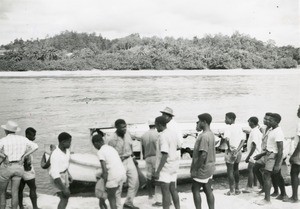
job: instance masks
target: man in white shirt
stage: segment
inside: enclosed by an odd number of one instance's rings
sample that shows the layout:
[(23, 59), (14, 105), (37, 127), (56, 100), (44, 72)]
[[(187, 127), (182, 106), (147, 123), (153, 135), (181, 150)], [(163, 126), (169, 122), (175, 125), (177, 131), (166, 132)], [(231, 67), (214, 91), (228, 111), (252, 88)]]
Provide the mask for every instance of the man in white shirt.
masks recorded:
[(0, 155), (3, 159), (0, 170), (0, 208), (5, 209), (6, 205), (6, 200), (5, 195), (8, 184), (11, 179), (12, 204), (11, 202), (12, 209), (18, 209), (18, 190), (20, 182), (24, 172), (24, 168), (23, 165), (25, 157), (29, 155), (38, 149), (38, 145), (35, 143), (30, 141), (26, 138), (22, 136), (19, 136), (14, 133), (20, 131), (18, 124), (12, 121), (8, 121), (5, 125), (0, 126), (5, 130), (6, 136), (0, 140)]
[(154, 177), (160, 184), (161, 188), (162, 196), (163, 209), (169, 209), (171, 200), (170, 195), (172, 196), (173, 203), (176, 209), (180, 209), (180, 203), (176, 187), (177, 173), (179, 169), (179, 164), (180, 158), (178, 155), (177, 149), (181, 146), (180, 141), (177, 137), (176, 133), (166, 127), (167, 123), (166, 119), (162, 116), (156, 118), (155, 123), (157, 131), (160, 133), (159, 137), (157, 151), (158, 149), (157, 158), (157, 168)]
[(240, 194), (239, 185), (239, 164), (241, 160), (241, 154), (242, 156), (241, 150), (243, 146), (245, 139), (245, 135), (241, 127), (235, 124), (236, 115), (232, 112), (228, 112), (225, 116), (225, 123), (228, 125), (226, 129), (222, 138), (226, 140), (227, 145), (228, 149), (225, 152), (225, 160), (226, 164), (230, 190), (224, 194), (229, 196), (232, 195), (236, 195)]
[[(117, 151), (111, 146), (105, 144), (103, 139), (100, 135), (96, 135), (92, 137), (92, 142), (95, 148), (99, 150), (97, 153), (98, 158), (99, 158), (102, 169), (102, 177), (104, 180), (104, 187), (106, 188), (107, 194), (111, 209), (117, 209), (117, 205), (121, 206), (121, 191), (122, 185), (126, 178), (126, 176), (125, 169)], [(119, 190), (118, 195), (116, 195), (117, 190)]]
[(248, 163), (248, 180), (247, 185), (245, 190), (243, 190), (243, 193), (248, 193), (252, 192), (253, 188), (254, 176), (253, 169), (255, 161), (253, 158), (253, 156), (255, 156), (261, 152), (262, 133), (261, 132), (258, 127), (258, 118), (256, 117), (250, 117), (248, 121), (249, 125), (251, 128), (251, 129), (248, 140), (247, 141), (247, 156), (245, 160), (246, 163)]
[(260, 155), (265, 155), (265, 160), (264, 164), (265, 166), (263, 174), (264, 180), (264, 186), (265, 198), (255, 203), (261, 205), (270, 204), (270, 193), (272, 181), (271, 178), (272, 172), (278, 184), (281, 188), (281, 195), (277, 198), (284, 200), (288, 198), (285, 192), (284, 181), (280, 171), (281, 166), (283, 157), (283, 145), (284, 135), (282, 130), (279, 124), (281, 120), (281, 116), (276, 113), (272, 113), (269, 120), (269, 123), (272, 129), (269, 133), (267, 142), (266, 147), (266, 151)]
[(58, 209), (65, 209), (67, 206), (69, 197), (70, 197), (69, 183), (72, 181), (72, 177), (70, 175), (68, 171), (70, 158), (70, 151), (69, 149), (71, 145), (72, 137), (71, 135), (65, 132), (63, 132), (59, 134), (58, 139), (59, 144), (57, 148), (52, 152), (50, 159), (50, 164), (51, 164), (50, 168), (49, 173), (51, 180), (52, 185), (54, 186), (60, 199), (60, 201), (58, 205)]

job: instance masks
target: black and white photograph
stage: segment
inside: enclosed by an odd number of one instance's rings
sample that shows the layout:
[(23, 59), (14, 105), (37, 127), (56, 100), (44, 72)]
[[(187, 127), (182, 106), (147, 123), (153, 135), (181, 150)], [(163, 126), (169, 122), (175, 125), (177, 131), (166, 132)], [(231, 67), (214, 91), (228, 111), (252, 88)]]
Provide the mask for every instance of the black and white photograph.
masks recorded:
[(299, 208), (300, 136), (300, 0), (109, 0), (0, 0), (0, 209), (213, 209), (266, 209)]

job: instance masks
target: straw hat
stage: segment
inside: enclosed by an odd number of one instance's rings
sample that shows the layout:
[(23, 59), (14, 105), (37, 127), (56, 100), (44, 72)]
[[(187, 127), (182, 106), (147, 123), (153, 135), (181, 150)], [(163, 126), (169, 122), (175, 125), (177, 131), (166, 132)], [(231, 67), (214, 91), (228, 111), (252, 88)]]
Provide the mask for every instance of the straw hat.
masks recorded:
[(22, 129), (19, 128), (17, 123), (13, 121), (8, 121), (5, 125), (1, 125), (1, 127), (5, 130), (12, 132), (18, 132)]
[(174, 116), (173, 111), (170, 107), (165, 107), (165, 109), (159, 112), (163, 113), (173, 116)]

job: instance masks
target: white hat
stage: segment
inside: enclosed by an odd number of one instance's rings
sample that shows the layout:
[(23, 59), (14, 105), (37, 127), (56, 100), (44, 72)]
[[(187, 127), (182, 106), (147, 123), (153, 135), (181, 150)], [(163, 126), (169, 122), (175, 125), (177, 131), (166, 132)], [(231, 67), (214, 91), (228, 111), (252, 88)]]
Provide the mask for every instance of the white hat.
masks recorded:
[(170, 107), (167, 107), (163, 110), (159, 112), (164, 113), (169, 115), (174, 116), (173, 111)]
[(153, 119), (149, 119), (148, 121), (148, 125), (155, 125), (155, 121)]
[(18, 132), (22, 129), (19, 128), (17, 123), (13, 121), (9, 121), (5, 124), (7, 125), (1, 125), (2, 128), (8, 131), (13, 132)]

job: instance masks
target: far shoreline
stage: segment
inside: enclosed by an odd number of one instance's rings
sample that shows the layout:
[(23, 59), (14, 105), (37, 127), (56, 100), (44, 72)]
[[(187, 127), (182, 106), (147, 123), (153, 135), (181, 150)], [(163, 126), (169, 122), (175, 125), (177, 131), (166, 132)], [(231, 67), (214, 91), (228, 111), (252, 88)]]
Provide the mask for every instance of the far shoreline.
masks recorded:
[(141, 77), (164, 76), (200, 76), (202, 75), (207, 76), (230, 75), (264, 75), (275, 74), (279, 75), (292, 74), (300, 75), (300, 68), (294, 68), (292, 69), (241, 69), (219, 70), (158, 70), (99, 70), (95, 69), (91, 70), (67, 71), (0, 71), (0, 78), (21, 77), (19, 78), (26, 77)]

